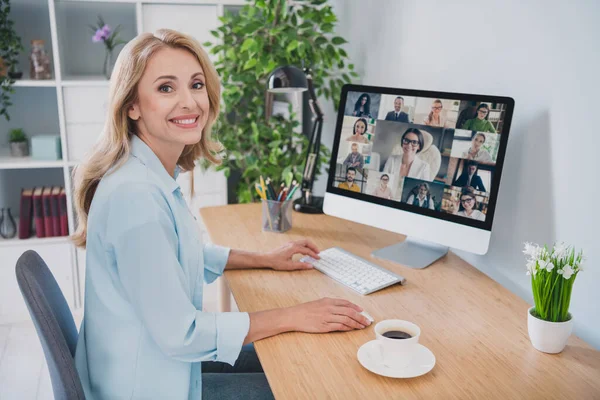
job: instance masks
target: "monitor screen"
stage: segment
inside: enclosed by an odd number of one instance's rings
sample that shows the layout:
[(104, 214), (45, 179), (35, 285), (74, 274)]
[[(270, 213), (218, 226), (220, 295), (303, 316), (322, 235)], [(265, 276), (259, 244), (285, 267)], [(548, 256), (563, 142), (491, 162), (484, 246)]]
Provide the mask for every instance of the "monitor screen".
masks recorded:
[(341, 95), (327, 188), (328, 192), (481, 229), (491, 230), (502, 168), (515, 100), (507, 97), (401, 89), (354, 85), (344, 85)]

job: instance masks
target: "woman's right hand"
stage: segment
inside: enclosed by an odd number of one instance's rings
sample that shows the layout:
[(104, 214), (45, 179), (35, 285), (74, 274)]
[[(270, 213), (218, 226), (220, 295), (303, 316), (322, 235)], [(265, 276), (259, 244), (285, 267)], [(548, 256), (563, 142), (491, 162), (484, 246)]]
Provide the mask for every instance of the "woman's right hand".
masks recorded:
[(362, 329), (370, 325), (370, 321), (360, 313), (362, 308), (346, 300), (329, 298), (321, 298), (323, 299), (305, 303), (291, 307), (291, 316), (295, 331), (314, 333), (323, 333), (335, 331), (348, 331), (356, 329)]

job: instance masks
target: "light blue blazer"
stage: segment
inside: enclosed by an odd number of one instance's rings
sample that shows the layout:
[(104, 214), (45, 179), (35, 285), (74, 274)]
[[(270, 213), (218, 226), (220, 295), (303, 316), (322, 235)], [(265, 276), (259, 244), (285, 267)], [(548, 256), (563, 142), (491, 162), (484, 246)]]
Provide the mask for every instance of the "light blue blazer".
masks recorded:
[(249, 330), (249, 315), (245, 313), (211, 313), (202, 311), (203, 280), (210, 283), (223, 273), (229, 254), (229, 249), (201, 242), (194, 218), (187, 206), (178, 184), (168, 173), (152, 150), (134, 134), (131, 141), (132, 151), (125, 164), (101, 179), (92, 202), (88, 220), (84, 317), (78, 341), (75, 360), (87, 399), (200, 399), (202, 391), (201, 361), (221, 361), (234, 365)]

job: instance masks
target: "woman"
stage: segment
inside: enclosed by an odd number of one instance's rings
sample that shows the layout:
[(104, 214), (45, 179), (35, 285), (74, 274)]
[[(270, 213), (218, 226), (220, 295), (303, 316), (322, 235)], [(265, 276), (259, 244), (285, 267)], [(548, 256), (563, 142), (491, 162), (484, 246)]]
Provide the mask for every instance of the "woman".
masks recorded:
[(356, 102), (354, 108), (352, 115), (358, 117), (364, 117), (371, 118), (370, 109), (370, 97), (367, 93), (363, 93)]
[(374, 190), (373, 195), (377, 197), (388, 199), (392, 199), (392, 194), (391, 190), (388, 185), (389, 181), (389, 175), (387, 174), (382, 174), (380, 178), (380, 185)]
[(476, 113), (476, 117), (468, 120), (463, 124), (462, 129), (475, 131), (482, 132), (486, 132), (497, 133), (493, 125), (488, 119), (490, 110), (488, 105), (482, 102), (477, 108)]
[(474, 134), (472, 140), (471, 145), (468, 151), (463, 152), (462, 158), (479, 162), (488, 163), (492, 163), (493, 161), (491, 156), (488, 151), (482, 148), (482, 147), (486, 140), (486, 137), (483, 133), (479, 132)]
[(460, 206), (459, 211), (457, 215), (474, 219), (481, 221), (485, 221), (485, 214), (476, 209), (478, 205), (475, 196), (471, 192), (466, 191), (462, 193), (460, 200)]
[(432, 181), (430, 174), (430, 165), (422, 160), (416, 155), (422, 150), (424, 142), (423, 134), (417, 128), (409, 128), (402, 136), (401, 140), (403, 152), (403, 155), (393, 155), (388, 158), (384, 167), (384, 172), (391, 174), (398, 174), (402, 177), (407, 177), (429, 181)]
[(75, 172), (75, 201), (79, 224), (74, 240), (78, 246), (87, 247), (86, 268), (85, 313), (78, 339), (75, 362), (87, 399), (167, 399), (236, 399), (243, 390), (244, 398), (264, 399), (273, 397), (253, 348), (241, 346), (287, 331), (322, 332), (363, 328), (369, 322), (357, 313), (361, 308), (343, 300), (324, 299), (287, 308), (247, 313), (210, 313), (202, 311), (203, 281), (212, 282), (226, 269), (259, 268), (290, 270), (311, 268), (308, 264), (293, 261), (291, 257), (297, 253), (318, 256), (318, 248), (308, 240), (293, 242), (267, 253), (245, 252), (202, 243), (196, 225), (175, 179), (180, 170), (190, 170), (200, 156), (218, 164), (221, 145), (211, 139), (211, 129), (219, 113), (220, 95), (219, 78), (206, 53), (194, 39), (171, 30), (160, 30), (154, 34), (144, 33), (128, 43), (118, 57), (110, 84), (108, 114), (100, 140), (88, 158)]
[[(435, 211), (435, 205), (430, 192), (428, 184), (423, 182), (412, 190), (410, 195), (407, 200), (407, 203), (420, 207), (424, 208), (428, 208)], [(415, 197), (415, 193), (417, 194)]]
[(445, 127), (445, 122), (441, 114), (443, 107), (442, 100), (436, 99), (433, 103), (431, 107), (431, 111), (428, 116), (424, 118), (423, 124), (426, 125), (436, 127)]
[(353, 127), (353, 135), (349, 137), (345, 140), (348, 141), (363, 143), (368, 143), (368, 139), (364, 134), (366, 133), (368, 124), (366, 119), (362, 118), (356, 120)]

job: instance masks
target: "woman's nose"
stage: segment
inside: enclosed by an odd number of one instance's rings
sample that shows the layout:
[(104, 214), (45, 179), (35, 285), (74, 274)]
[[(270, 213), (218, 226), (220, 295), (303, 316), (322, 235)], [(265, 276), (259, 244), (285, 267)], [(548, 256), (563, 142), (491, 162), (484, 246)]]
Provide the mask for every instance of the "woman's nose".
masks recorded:
[(191, 92), (189, 89), (184, 89), (179, 92), (180, 94), (179, 103), (182, 108), (192, 109), (195, 108), (195, 102)]

